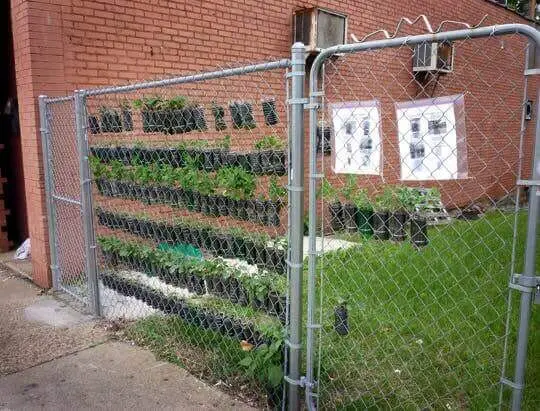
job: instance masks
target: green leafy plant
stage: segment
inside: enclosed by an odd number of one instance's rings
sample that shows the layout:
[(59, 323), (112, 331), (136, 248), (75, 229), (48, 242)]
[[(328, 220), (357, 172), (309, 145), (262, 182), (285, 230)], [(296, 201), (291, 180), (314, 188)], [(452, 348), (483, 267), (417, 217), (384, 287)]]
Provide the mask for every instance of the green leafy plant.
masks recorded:
[(355, 175), (348, 174), (346, 178), (345, 184), (341, 191), (343, 197), (347, 202), (352, 203), (354, 200), (355, 195), (357, 191), (357, 179)]
[(394, 196), (393, 191), (391, 187), (388, 186), (384, 188), (382, 193), (378, 194), (375, 198), (374, 206), (374, 210), (380, 212), (390, 211), (392, 209), (394, 202), (393, 198)]
[(283, 379), (283, 372), (281, 360), (281, 354), (283, 342), (283, 338), (274, 340), (269, 344), (263, 344), (257, 348), (249, 352), (239, 363), (244, 369), (248, 377), (255, 378), (264, 384), (272, 388), (275, 388), (280, 385)]
[(371, 200), (370, 199), (368, 194), (367, 189), (358, 189), (354, 194), (352, 200), (358, 209), (365, 210), (371, 210), (373, 209), (373, 205)]
[(109, 167), (102, 163), (101, 162), (98, 158), (94, 156), (90, 156), (89, 159), (89, 165), (93, 175), (94, 179), (110, 178), (111, 177), (111, 173)]
[(279, 184), (279, 179), (275, 176), (271, 176), (269, 182), (269, 188), (268, 190), (269, 198), (273, 201), (284, 203), (287, 198), (287, 189), (283, 185)]
[(324, 179), (322, 183), (321, 187), (317, 194), (318, 196), (323, 198), (327, 201), (333, 202), (338, 201), (337, 190), (327, 179)]
[(137, 109), (150, 111), (162, 109), (164, 102), (162, 98), (158, 96), (151, 97), (147, 97), (139, 99), (135, 99), (133, 102), (133, 107)]
[(279, 136), (275, 135), (268, 135), (263, 137), (255, 142), (254, 147), (257, 150), (269, 150), (276, 149), (274, 150), (283, 149), (284, 145), (283, 140)]
[(164, 100), (163, 105), (166, 108), (170, 110), (182, 109), (188, 105), (188, 101), (187, 97), (183, 96), (176, 96), (172, 98), (167, 100)]

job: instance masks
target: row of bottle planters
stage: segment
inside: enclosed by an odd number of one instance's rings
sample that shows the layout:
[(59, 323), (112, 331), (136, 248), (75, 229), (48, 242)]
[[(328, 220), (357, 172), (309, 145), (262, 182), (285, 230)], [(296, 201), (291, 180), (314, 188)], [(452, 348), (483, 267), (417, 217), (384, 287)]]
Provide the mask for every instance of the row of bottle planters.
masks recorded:
[(286, 297), (271, 289), (264, 295), (252, 293), (236, 278), (217, 275), (211, 275), (207, 277), (202, 277), (196, 273), (190, 272), (181, 272), (177, 269), (173, 270), (159, 263), (132, 256), (123, 256), (115, 252), (101, 250), (108, 267), (121, 267), (146, 274), (152, 277), (157, 277), (166, 283), (176, 287), (184, 288), (197, 295), (203, 295), (207, 293), (245, 307), (250, 306), (254, 309), (262, 311), (270, 315), (277, 316), (284, 324), (285, 316)]
[(281, 202), (271, 200), (247, 199), (238, 200), (227, 196), (211, 194), (207, 195), (193, 190), (188, 190), (178, 187), (153, 185), (147, 186), (133, 182), (104, 179), (95, 179), (96, 185), (100, 195), (141, 201), (147, 204), (163, 204), (214, 217), (229, 216), (242, 221), (247, 221), (266, 226), (280, 226), (280, 220)]
[(425, 218), (414, 213), (409, 213), (406, 211), (397, 211), (393, 212), (385, 211), (374, 211), (371, 209), (362, 209), (353, 204), (349, 203), (333, 202), (328, 205), (330, 217), (330, 224), (333, 232), (346, 231), (350, 233), (359, 232), (366, 236), (379, 240), (405, 241), (407, 237), (406, 228), (410, 221), (410, 237), (412, 244), (418, 247), (426, 246), (429, 242), (427, 228), (428, 224)]
[(166, 296), (162, 292), (122, 277), (112, 272), (102, 272), (100, 276), (103, 285), (127, 297), (133, 297), (144, 302), (150, 306), (167, 314), (177, 315), (183, 320), (190, 324), (204, 329), (208, 329), (230, 337), (249, 342), (251, 344), (258, 346), (271, 343), (271, 340), (257, 330), (254, 324), (236, 319), (207, 308), (191, 305), (182, 298), (174, 296)]
[[(162, 132), (168, 134), (172, 134), (185, 133), (193, 131), (204, 131), (208, 128), (204, 113), (204, 109), (199, 106), (195, 106), (172, 110), (141, 110), (143, 131), (147, 133), (154, 132)], [(88, 128), (91, 134), (106, 133), (120, 133), (124, 131), (133, 131), (133, 112), (128, 108), (122, 108), (121, 110), (111, 109), (103, 110), (99, 117), (95, 115), (88, 115)]]
[(132, 165), (136, 163), (148, 164), (153, 163), (168, 165), (175, 167), (183, 167), (187, 165), (187, 160), (190, 159), (196, 168), (207, 171), (215, 171), (223, 167), (241, 167), (250, 173), (262, 175), (268, 174), (275, 175), (286, 175), (286, 154), (284, 150), (265, 150), (249, 152), (232, 152), (227, 149), (219, 148), (175, 148), (127, 147), (122, 146), (104, 147), (92, 146), (89, 153), (105, 163), (117, 160), (126, 165)]
[(113, 213), (97, 208), (96, 215), (99, 224), (114, 229), (120, 229), (128, 233), (159, 242), (165, 242), (171, 244), (190, 244), (205, 250), (215, 255), (227, 258), (245, 259), (248, 264), (255, 265), (262, 269), (265, 269), (282, 274), (286, 274), (286, 250), (268, 246), (265, 242), (255, 240), (251, 238), (224, 232), (216, 232), (207, 227), (195, 227), (178, 223), (172, 224), (144, 219), (131, 216)]

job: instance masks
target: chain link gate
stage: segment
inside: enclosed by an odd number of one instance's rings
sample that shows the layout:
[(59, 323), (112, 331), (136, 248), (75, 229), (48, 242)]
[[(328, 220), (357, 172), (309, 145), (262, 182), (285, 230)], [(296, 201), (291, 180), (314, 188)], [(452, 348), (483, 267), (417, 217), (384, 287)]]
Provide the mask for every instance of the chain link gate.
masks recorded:
[(79, 156), (80, 149), (76, 135), (75, 105), (73, 96), (56, 98), (48, 98), (42, 95), (39, 99), (43, 159), (45, 171), (45, 182), (47, 193), (47, 204), (51, 261), (51, 268), (54, 288), (65, 292), (84, 305), (90, 304), (92, 299), (88, 299), (88, 282), (87, 267), (88, 259), (85, 250), (81, 196), (81, 180)]
[[(531, 99), (538, 106), (537, 70), (523, 63), (529, 44), (539, 46), (540, 37), (536, 29), (521, 25), (498, 26), (361, 42), (322, 50), (313, 63), (310, 74), (309, 269), (308, 276), (306, 398), (308, 409), (490, 409), (494, 408), (537, 409), (540, 402), (538, 348), (533, 346), (540, 335), (540, 319), (537, 309), (531, 320), (531, 302), (538, 284), (535, 269), (538, 212), (539, 132), (528, 119), (539, 117), (526, 111)], [(528, 366), (525, 370), (527, 346), (529, 350)], [(530, 384), (525, 387), (525, 371)]]
[[(43, 145), (45, 156), (52, 260), (56, 288), (77, 296), (97, 315), (113, 321), (126, 321), (126, 335), (193, 373), (263, 407), (285, 408), (284, 376), (293, 382), (300, 377), (300, 335), (303, 205), (303, 111), (304, 55), (302, 46), (286, 59), (245, 66), (229, 66), (210, 72), (126, 86), (76, 91), (73, 97), (53, 99), (40, 97)], [(300, 387), (289, 383), (290, 408), (297, 408)]]

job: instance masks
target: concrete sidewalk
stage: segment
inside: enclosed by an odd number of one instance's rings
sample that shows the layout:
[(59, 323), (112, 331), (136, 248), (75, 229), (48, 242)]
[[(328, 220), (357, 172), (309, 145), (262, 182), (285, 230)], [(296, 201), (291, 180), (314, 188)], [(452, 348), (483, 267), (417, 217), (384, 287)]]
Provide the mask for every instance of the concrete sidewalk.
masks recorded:
[(179, 367), (158, 360), (148, 351), (123, 342), (109, 341), (106, 329), (90, 317), (81, 314), (49, 295), (44, 294), (32, 284), (0, 266), (0, 410), (122, 410), (126, 409), (135, 410), (163, 409), (176, 410), (250, 409), (248, 406), (195, 378)]

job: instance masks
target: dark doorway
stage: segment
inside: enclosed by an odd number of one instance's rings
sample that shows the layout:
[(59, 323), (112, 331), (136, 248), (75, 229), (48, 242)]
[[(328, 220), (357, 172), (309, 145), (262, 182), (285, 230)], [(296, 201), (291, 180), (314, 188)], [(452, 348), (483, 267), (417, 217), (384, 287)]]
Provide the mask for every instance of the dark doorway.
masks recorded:
[[(19, 244), (28, 237), (27, 213), (26, 206), (22, 160), (22, 150), (18, 114), (12, 32), (10, 14), (10, 1), (2, 1), (0, 7), (0, 184), (4, 184), (0, 190), (0, 216), (6, 215), (5, 223), (0, 217), (0, 251), (9, 244), (11, 248)], [(5, 241), (7, 236), (9, 243)], [(5, 212), (2, 208), (9, 211)]]

